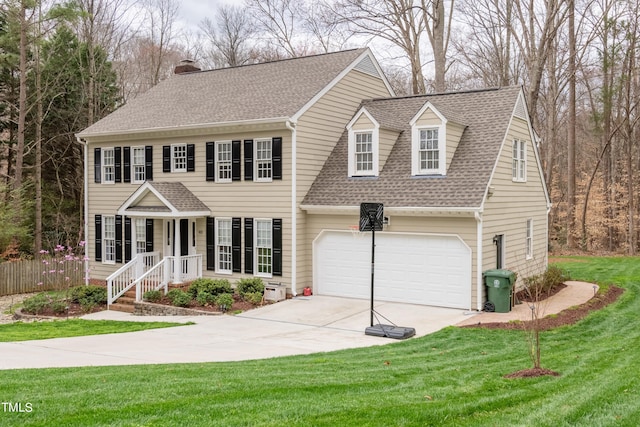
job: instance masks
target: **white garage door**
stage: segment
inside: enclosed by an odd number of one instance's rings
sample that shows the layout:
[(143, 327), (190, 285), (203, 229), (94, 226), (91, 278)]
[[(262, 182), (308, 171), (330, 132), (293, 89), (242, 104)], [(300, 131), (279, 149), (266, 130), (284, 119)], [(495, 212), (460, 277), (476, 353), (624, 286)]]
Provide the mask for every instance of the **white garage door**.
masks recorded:
[[(471, 250), (458, 236), (448, 235), (431, 235), (392, 233), (376, 233), (375, 264), (375, 300), (400, 302), (466, 309), (471, 308)], [(359, 238), (354, 238), (351, 232), (326, 231), (321, 233), (314, 243), (314, 287), (317, 294), (358, 298), (370, 298), (371, 268), (371, 232)]]

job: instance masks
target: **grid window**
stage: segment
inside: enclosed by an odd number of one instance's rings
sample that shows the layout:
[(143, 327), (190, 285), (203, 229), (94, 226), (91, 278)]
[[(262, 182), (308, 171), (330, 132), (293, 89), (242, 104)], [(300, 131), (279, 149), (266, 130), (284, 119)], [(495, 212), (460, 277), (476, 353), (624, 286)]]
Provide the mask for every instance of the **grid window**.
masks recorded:
[(256, 161), (256, 175), (258, 181), (270, 181), (272, 178), (272, 143), (271, 139), (258, 139), (255, 141), (256, 151), (255, 155)]
[(439, 134), (438, 129), (425, 129), (420, 130), (419, 153), (420, 171), (423, 172), (434, 171), (439, 169)]
[(217, 158), (216, 165), (217, 171), (216, 173), (218, 182), (228, 182), (232, 180), (232, 144), (229, 140), (225, 142), (218, 142), (216, 147), (217, 153)]
[(257, 255), (256, 260), (256, 269), (258, 275), (272, 275), (272, 224), (271, 220), (256, 220), (256, 237), (255, 250)]
[(103, 164), (103, 174), (105, 183), (115, 183), (115, 156), (113, 148), (106, 148), (102, 150)]
[(136, 254), (141, 254), (146, 252), (146, 220), (143, 218), (135, 218), (135, 228), (136, 250)]
[(372, 172), (373, 168), (373, 152), (372, 133), (355, 133), (355, 151), (356, 173)]
[(186, 144), (176, 144), (171, 146), (171, 154), (172, 168), (172, 172), (186, 172), (187, 168), (187, 148)]
[(103, 244), (104, 256), (103, 258), (105, 262), (111, 263), (115, 263), (115, 242), (116, 238), (115, 225), (115, 216), (103, 216)]
[(514, 140), (512, 145), (513, 149), (513, 158), (512, 175), (514, 181), (526, 181), (526, 146), (525, 141), (519, 140)]
[(134, 183), (140, 183), (145, 181), (145, 151), (144, 147), (132, 147), (132, 165), (133, 179)]
[(532, 219), (528, 219), (526, 225), (526, 258), (530, 260), (533, 256), (533, 221)]
[(217, 272), (232, 273), (232, 219), (217, 219), (216, 241), (217, 261)]

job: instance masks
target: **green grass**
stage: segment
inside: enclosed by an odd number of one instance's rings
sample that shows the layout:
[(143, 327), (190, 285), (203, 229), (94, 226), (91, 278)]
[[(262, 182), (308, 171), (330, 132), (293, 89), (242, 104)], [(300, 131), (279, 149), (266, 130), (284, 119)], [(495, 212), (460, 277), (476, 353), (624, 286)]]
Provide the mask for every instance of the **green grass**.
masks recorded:
[(3, 413), (0, 405), (0, 425), (45, 426), (384, 426), (636, 426), (640, 417), (640, 317), (640, 258), (564, 258), (559, 266), (569, 269), (574, 279), (616, 284), (627, 289), (617, 302), (573, 325), (542, 333), (542, 366), (560, 372), (562, 376), (507, 380), (502, 375), (531, 366), (523, 333), (518, 331), (448, 328), (427, 336), (382, 346), (335, 352), (248, 362), (0, 371), (0, 402), (29, 402), (33, 409), (28, 413)]
[[(99, 320), (70, 319), (66, 320), (59, 320), (47, 322), (39, 322), (25, 323), (19, 322), (8, 324), (0, 325), (0, 342), (12, 342), (56, 338), (71, 337), (106, 334), (117, 333), (142, 331), (142, 330), (163, 328), (184, 325), (184, 323), (154, 322), (115, 321)], [(3, 412), (0, 404), (0, 414)]]

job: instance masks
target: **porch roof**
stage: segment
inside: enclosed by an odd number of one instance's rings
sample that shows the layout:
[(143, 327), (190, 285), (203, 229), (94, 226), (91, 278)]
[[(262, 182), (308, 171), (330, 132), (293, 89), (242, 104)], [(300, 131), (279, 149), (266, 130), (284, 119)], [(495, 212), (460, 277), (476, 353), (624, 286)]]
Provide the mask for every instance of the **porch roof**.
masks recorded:
[(185, 186), (179, 182), (158, 182), (146, 181), (123, 203), (118, 210), (118, 214), (135, 217), (139, 216), (170, 217), (168, 218), (199, 217), (208, 216), (212, 213), (207, 206)]

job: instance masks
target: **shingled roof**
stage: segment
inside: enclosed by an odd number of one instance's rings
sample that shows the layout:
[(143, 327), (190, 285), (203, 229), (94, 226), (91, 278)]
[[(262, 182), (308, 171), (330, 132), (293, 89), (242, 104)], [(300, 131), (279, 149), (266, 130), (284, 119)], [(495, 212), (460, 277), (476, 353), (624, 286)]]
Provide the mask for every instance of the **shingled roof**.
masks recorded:
[(88, 137), (102, 134), (125, 133), (134, 131), (186, 127), (205, 124), (227, 123), (292, 117), (366, 51), (365, 48), (251, 65), (174, 75), (81, 132), (78, 137)]
[[(378, 177), (348, 177), (348, 131), (344, 132), (302, 203), (303, 207), (319, 206), (330, 207), (345, 207), (358, 206), (362, 202), (382, 202), (386, 207), (411, 207), (450, 210), (480, 207), (521, 90), (519, 86), (498, 89), (396, 98), (368, 100), (361, 103), (383, 127), (400, 131), (399, 136)], [(411, 175), (411, 131), (409, 122), (427, 101), (431, 102), (447, 119), (466, 126), (446, 175), (415, 177)]]
[[(210, 208), (205, 204), (186, 187), (180, 182), (164, 182), (146, 181), (130, 196), (120, 208), (119, 212), (123, 214), (131, 214), (134, 212), (143, 213), (147, 212), (160, 213), (173, 213), (178, 214), (191, 213), (197, 213), (205, 215), (210, 215)], [(154, 193), (158, 198), (158, 204), (153, 206), (141, 206), (137, 205), (137, 201), (148, 192)]]

